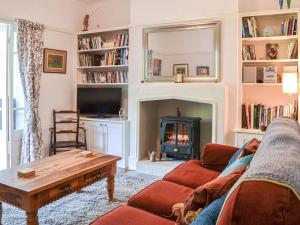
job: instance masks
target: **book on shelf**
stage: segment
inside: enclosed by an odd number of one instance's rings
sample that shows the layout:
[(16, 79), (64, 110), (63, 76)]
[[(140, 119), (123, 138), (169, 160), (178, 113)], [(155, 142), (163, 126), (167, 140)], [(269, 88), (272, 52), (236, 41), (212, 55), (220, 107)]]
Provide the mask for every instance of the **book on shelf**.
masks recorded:
[(100, 83), (104, 84), (109, 83), (128, 83), (128, 72), (126, 71), (120, 71), (106, 72), (102, 72), (90, 71), (83, 74), (82, 75), (82, 82), (83, 84), (96, 83)]
[(128, 49), (118, 49), (99, 55), (101, 54), (94, 54), (84, 53), (79, 55), (79, 64), (81, 67), (96, 66), (107, 66), (124, 65), (128, 65), (128, 56), (129, 52)]
[(242, 54), (243, 60), (256, 60), (255, 46), (253, 45), (243, 45), (242, 50)]
[(288, 48), (287, 52), (289, 60), (290, 59), (298, 59), (298, 40), (294, 41), (296, 42), (291, 42), (288, 46)]
[(242, 34), (243, 38), (247, 38), (258, 37), (258, 28), (256, 20), (254, 17), (245, 17), (243, 18), (242, 19)]
[(118, 34), (115, 39), (114, 44), (115, 42), (115, 47), (117, 47), (128, 46), (129, 44), (129, 35), (127, 34)]
[(297, 35), (297, 18), (295, 17), (290, 17), (290, 18), (284, 21), (282, 21), (280, 29), (280, 35), (283, 36), (293, 35)]
[[(259, 129), (263, 130), (268, 127), (268, 126), (274, 118), (281, 117), (289, 117), (290, 115), (289, 110), (290, 112), (290, 106), (288, 105), (283, 105), (271, 106), (260, 104), (249, 104), (246, 103), (242, 104), (242, 128), (249, 129)], [(292, 108), (291, 117), (296, 120), (298, 120), (298, 103), (296, 100)]]

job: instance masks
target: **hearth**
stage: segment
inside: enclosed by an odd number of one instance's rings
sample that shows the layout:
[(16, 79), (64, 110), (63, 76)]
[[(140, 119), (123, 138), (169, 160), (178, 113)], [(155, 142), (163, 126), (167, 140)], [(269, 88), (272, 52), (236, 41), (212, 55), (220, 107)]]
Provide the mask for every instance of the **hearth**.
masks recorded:
[(167, 157), (173, 158), (188, 159), (192, 159), (199, 158), (200, 144), (200, 124), (201, 118), (185, 117), (168, 116), (161, 118), (160, 127), (160, 160), (163, 153), (166, 153)]

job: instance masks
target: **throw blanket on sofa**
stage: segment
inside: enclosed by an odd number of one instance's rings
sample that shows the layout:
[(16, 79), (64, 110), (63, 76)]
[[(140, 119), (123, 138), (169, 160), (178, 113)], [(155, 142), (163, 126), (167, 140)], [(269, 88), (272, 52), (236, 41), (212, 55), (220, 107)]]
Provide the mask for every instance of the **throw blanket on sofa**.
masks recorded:
[[(249, 168), (231, 190), (231, 193), (241, 182), (249, 180), (260, 180), (275, 183), (290, 188), (300, 200), (300, 129), (300, 125), (294, 120), (286, 118), (278, 118), (273, 121), (268, 128), (259, 147), (252, 160)], [(231, 195), (229, 194), (227, 198)]]

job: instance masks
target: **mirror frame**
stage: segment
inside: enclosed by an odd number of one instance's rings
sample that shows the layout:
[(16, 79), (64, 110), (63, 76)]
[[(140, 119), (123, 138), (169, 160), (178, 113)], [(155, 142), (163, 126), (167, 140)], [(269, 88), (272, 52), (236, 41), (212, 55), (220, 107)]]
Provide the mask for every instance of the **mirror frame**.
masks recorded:
[(144, 68), (144, 78), (143, 76), (145, 82), (174, 82), (175, 80), (174, 75), (170, 76), (156, 76), (148, 77), (148, 35), (151, 33), (178, 31), (194, 29), (207, 28), (213, 28), (214, 32), (214, 47), (215, 45), (214, 54), (215, 63), (214, 77), (204, 77), (188, 76), (184, 76), (183, 82), (219, 82), (221, 74), (221, 40), (220, 21), (199, 21), (197, 22), (187, 23), (162, 26), (154, 27), (148, 27), (143, 29), (143, 46)]

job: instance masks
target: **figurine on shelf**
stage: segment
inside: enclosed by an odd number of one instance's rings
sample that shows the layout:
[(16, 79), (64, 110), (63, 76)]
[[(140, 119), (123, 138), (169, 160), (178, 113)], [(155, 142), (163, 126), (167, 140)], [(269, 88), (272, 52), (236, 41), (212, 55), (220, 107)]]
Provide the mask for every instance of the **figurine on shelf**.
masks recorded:
[(277, 59), (278, 55), (278, 53), (279, 45), (277, 44), (273, 44), (269, 43), (267, 44), (266, 45), (266, 58), (269, 60), (273, 60)]
[(181, 117), (181, 113), (179, 107), (177, 107), (177, 113), (176, 111), (177, 117)]
[(87, 15), (89, 14), (85, 15), (83, 23), (83, 30), (81, 31), (88, 31), (89, 21), (89, 15)]
[(279, 3), (280, 9), (283, 9), (283, 0), (279, 0)]

